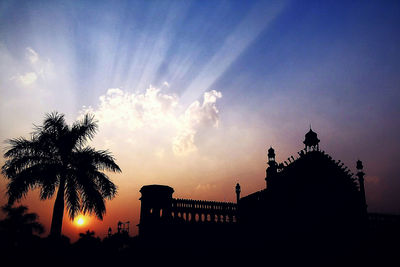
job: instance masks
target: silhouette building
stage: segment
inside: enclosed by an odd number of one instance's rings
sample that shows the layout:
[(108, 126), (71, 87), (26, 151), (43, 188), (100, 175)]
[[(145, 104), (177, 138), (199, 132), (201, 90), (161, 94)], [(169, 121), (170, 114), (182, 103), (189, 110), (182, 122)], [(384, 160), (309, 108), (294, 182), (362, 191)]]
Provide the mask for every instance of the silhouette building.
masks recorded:
[[(364, 186), (364, 177), (363, 166), (360, 160), (356, 162), (357, 174), (355, 175), (341, 162), (334, 159), (319, 148), (319, 140), (317, 134), (311, 129), (305, 134), (304, 149), (299, 152), (296, 158), (292, 156), (282, 163), (275, 162), (275, 151), (271, 146), (268, 150), (268, 166), (266, 170), (266, 188), (243, 197), (240, 196), (241, 187), (238, 183), (235, 188), (236, 203), (173, 198), (174, 189), (165, 185), (146, 185), (141, 188), (141, 207), (139, 229), (139, 238), (150, 245), (169, 245), (174, 244), (218, 246), (222, 244), (231, 246), (244, 245), (248, 247), (261, 243), (266, 247), (289, 241), (293, 244), (319, 244), (328, 240), (332, 244), (339, 242), (357, 240), (365, 231), (368, 221), (367, 207)], [(375, 213), (371, 218), (376, 223), (382, 218)]]

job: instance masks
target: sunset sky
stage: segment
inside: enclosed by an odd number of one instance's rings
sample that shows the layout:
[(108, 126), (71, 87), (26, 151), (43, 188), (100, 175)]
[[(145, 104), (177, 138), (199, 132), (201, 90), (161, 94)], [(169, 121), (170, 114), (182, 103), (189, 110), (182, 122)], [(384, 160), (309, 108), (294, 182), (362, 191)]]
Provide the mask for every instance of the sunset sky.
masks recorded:
[[(235, 201), (234, 186), (240, 182), (243, 196), (265, 187), (266, 150), (271, 146), (275, 148), (278, 161), (283, 161), (303, 148), (302, 141), (311, 124), (321, 140), (320, 147), (337, 160), (341, 159), (354, 173), (356, 159), (362, 159), (365, 168), (368, 211), (400, 213), (400, 1), (162, 1), (0, 1), (0, 146), (3, 153), (6, 148), (5, 139), (23, 136), (28, 138), (34, 124), (40, 125), (46, 113), (53, 111), (64, 113), (70, 124), (87, 112), (93, 113), (99, 124), (99, 131), (90, 145), (98, 149), (110, 149), (122, 170), (122, 174), (109, 174), (119, 189), (117, 197), (107, 203), (107, 213), (103, 221), (88, 216), (81, 226), (64, 217), (63, 233), (76, 240), (80, 231), (93, 230), (102, 238), (110, 225), (115, 232), (118, 221), (130, 221), (132, 234), (136, 234), (140, 208), (140, 187), (149, 184), (166, 184), (176, 189), (173, 197), (223, 201)], [(38, 213), (48, 233), (54, 199), (40, 202), (36, 191), (32, 191), (21, 203), (28, 206), (30, 211)], [(0, 204), (4, 205), (7, 180), (0, 177)]]

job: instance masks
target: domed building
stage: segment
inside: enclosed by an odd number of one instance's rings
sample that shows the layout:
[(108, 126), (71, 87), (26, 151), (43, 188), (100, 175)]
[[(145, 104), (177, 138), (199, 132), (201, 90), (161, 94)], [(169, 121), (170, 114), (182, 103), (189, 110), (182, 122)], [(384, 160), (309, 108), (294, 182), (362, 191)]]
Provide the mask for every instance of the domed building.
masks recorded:
[(162, 239), (179, 243), (214, 244), (211, 240), (224, 240), (226, 244), (241, 244), (247, 247), (258, 246), (261, 239), (263, 246), (267, 247), (278, 242), (309, 243), (316, 244), (323, 241), (341, 242), (348, 240), (356, 239), (366, 226), (367, 218), (367, 207), (365, 197), (363, 167), (361, 161), (356, 162), (357, 173), (356, 177), (343, 163), (334, 159), (319, 148), (319, 140), (317, 134), (311, 128), (305, 135), (304, 143), (305, 147), (296, 157), (292, 156), (282, 163), (276, 162), (275, 150), (271, 147), (267, 150), (268, 160), (268, 167), (266, 171), (266, 188), (246, 196), (240, 197), (241, 187), (238, 183), (235, 188), (237, 203), (193, 200), (189, 199), (178, 199), (171, 197), (174, 191), (171, 187), (156, 185), (144, 186), (141, 190), (141, 216), (139, 226), (139, 236), (146, 240)]
[(278, 164), (275, 160), (275, 150), (271, 147), (268, 151), (268, 167), (266, 171), (266, 188), (260, 191), (241, 198), (238, 207), (241, 226), (245, 236), (249, 239), (254, 236), (261, 236), (267, 239), (278, 240), (284, 238), (303, 240), (307, 238), (308, 240), (333, 238), (337, 239), (357, 234), (366, 217), (366, 208), (361, 161), (357, 166), (360, 174), (358, 180), (340, 161), (336, 161), (323, 151), (319, 149), (319, 140), (316, 133), (310, 129), (304, 139), (305, 148), (299, 152), (296, 158), (292, 156), (282, 164)]

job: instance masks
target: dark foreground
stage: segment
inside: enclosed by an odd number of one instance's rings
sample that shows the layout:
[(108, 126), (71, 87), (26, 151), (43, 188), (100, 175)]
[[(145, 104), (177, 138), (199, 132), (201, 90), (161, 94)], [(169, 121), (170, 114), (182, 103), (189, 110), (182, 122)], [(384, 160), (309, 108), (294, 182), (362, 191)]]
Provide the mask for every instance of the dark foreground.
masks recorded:
[(331, 242), (327, 242), (323, 240), (311, 239), (296, 240), (292, 239), (276, 240), (272, 243), (261, 239), (249, 244), (230, 242), (225, 244), (223, 240), (208, 243), (196, 244), (195, 241), (183, 244), (177, 244), (171, 241), (171, 245), (152, 242), (145, 242), (137, 237), (130, 237), (126, 235), (117, 235), (101, 240), (95, 237), (81, 238), (78, 242), (71, 244), (67, 238), (58, 239), (44, 238), (33, 238), (12, 244), (8, 244), (2, 239), (1, 255), (2, 262), (9, 264), (1, 266), (177, 266), (270, 266), (400, 266), (400, 236), (398, 232), (370, 234), (356, 242), (346, 240)]

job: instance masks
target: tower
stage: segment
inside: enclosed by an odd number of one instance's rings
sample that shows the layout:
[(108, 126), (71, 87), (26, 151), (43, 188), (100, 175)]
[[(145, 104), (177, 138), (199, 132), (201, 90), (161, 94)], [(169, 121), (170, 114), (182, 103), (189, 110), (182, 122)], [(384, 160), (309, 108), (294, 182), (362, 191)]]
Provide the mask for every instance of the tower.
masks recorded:
[(271, 146), (268, 150), (268, 163), (269, 167), (266, 170), (266, 179), (265, 177), (266, 183), (266, 187), (271, 186), (272, 181), (277, 172), (277, 164), (275, 160), (275, 153), (273, 148)]
[(270, 166), (272, 162), (275, 162), (275, 153), (273, 148), (271, 146), (268, 150), (268, 163)]
[(362, 161), (358, 160), (356, 164), (357, 171), (357, 175), (360, 188), (360, 195), (361, 199), (362, 211), (365, 217), (367, 214), (367, 206), (365, 192), (364, 181), (364, 177), (365, 173), (363, 171), (363, 166)]
[(319, 143), (320, 141), (317, 136), (317, 132), (316, 134), (313, 130), (312, 132), (311, 125), (310, 128), (309, 132), (307, 132), (305, 136), (305, 140), (303, 142), (305, 145), (305, 150), (308, 151), (319, 150)]
[(140, 199), (141, 201), (141, 209), (139, 227), (139, 235), (144, 236), (148, 234), (155, 234), (162, 230), (162, 226), (168, 224), (172, 219), (172, 195), (174, 191), (172, 187), (161, 185), (148, 185), (142, 187), (140, 191), (142, 195)]
[(236, 202), (238, 205), (240, 198), (241, 188), (238, 182), (235, 188), (236, 194), (236, 198), (237, 202)]

